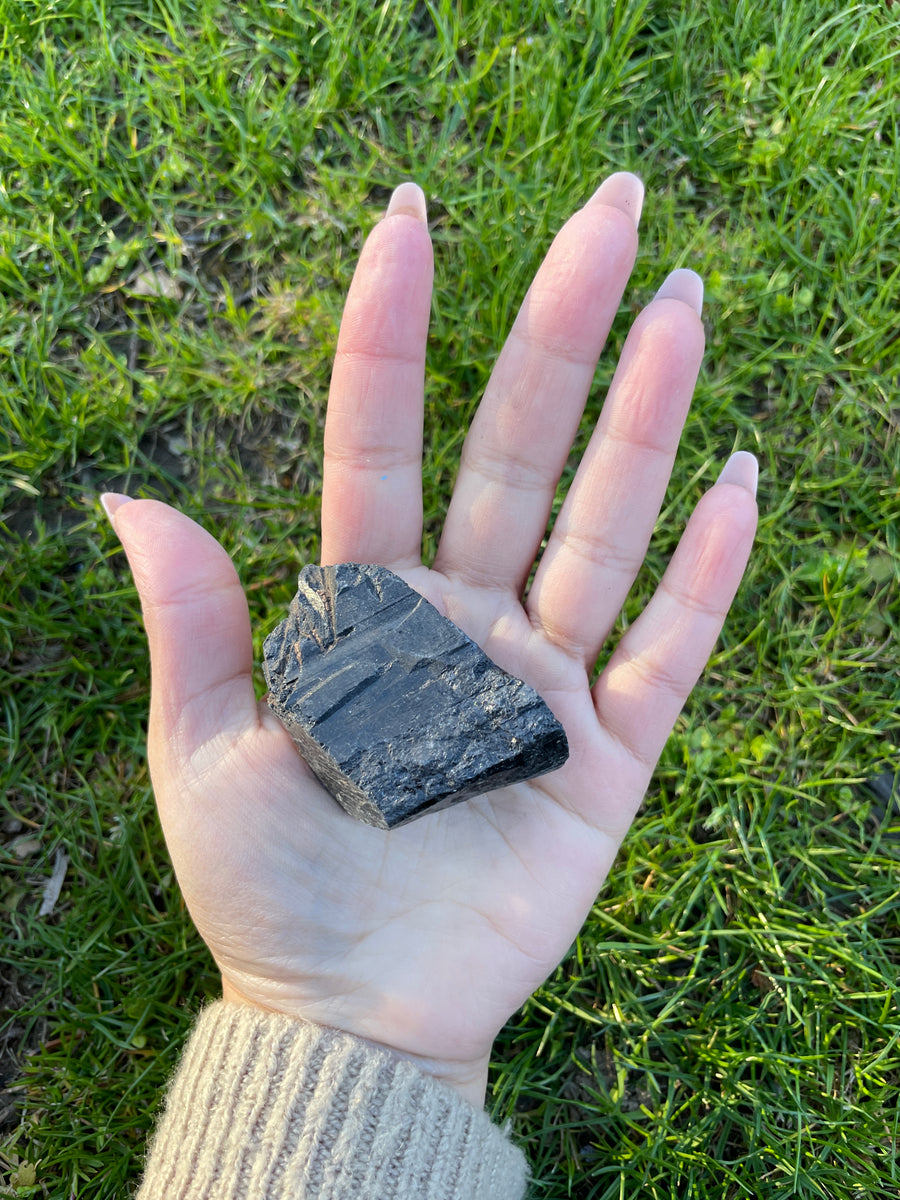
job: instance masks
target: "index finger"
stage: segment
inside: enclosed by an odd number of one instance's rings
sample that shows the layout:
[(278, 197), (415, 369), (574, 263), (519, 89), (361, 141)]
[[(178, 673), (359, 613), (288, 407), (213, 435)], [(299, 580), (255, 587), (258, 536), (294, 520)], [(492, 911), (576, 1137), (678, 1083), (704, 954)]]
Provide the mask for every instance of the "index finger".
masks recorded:
[(322, 512), (322, 562), (362, 561), (397, 568), (421, 563), (422, 509), (421, 480), (425, 354), (433, 272), (431, 245), (427, 230), (424, 195), (414, 183), (403, 183), (395, 190), (384, 218), (367, 239), (353, 279), (342, 319), (326, 415)]

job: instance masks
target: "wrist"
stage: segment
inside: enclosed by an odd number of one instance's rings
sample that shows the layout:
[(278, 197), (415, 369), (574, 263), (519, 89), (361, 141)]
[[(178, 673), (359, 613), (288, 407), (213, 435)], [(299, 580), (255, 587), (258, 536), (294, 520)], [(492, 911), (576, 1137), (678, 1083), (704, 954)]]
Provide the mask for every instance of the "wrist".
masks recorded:
[[(457, 1061), (410, 1053), (396, 1046), (353, 1029), (348, 1029), (325, 1022), (331, 1028), (351, 1035), (366, 1043), (413, 1065), (421, 1071), (454, 1090), (473, 1107), (480, 1109), (484, 1107), (488, 1080), (489, 1058), (487, 1054), (476, 1060)], [(301, 1021), (307, 1020), (301, 1012), (264, 1005), (246, 996), (222, 975), (222, 999), (227, 1003), (253, 1008), (263, 1012), (274, 1013)], [(322, 1020), (308, 1020), (308, 1024), (323, 1025)]]

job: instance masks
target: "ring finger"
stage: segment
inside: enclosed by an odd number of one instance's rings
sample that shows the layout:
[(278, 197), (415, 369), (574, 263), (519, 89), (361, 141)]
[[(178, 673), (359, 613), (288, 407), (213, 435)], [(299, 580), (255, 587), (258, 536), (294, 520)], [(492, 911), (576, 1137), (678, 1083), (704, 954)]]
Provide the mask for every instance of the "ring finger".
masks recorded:
[(702, 358), (705, 337), (699, 315), (702, 304), (703, 283), (693, 271), (673, 271), (631, 329), (596, 428), (556, 522), (527, 601), (528, 612), (551, 640), (578, 657), (591, 669), (643, 561), (662, 502)]

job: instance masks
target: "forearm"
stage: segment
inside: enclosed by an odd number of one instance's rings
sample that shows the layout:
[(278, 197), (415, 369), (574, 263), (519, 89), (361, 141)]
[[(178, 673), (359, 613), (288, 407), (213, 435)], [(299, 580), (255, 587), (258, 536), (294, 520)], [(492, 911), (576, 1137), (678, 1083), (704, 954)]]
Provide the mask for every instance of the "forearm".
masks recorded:
[(525, 1157), (484, 1113), (407, 1062), (351, 1036), (256, 1009), (220, 1002), (204, 1010), (188, 1043), (152, 1147), (138, 1200), (197, 1200), (213, 1196), (220, 1200), (347, 1200), (402, 1200), (422, 1197), (431, 1200), (522, 1200), (526, 1177)]

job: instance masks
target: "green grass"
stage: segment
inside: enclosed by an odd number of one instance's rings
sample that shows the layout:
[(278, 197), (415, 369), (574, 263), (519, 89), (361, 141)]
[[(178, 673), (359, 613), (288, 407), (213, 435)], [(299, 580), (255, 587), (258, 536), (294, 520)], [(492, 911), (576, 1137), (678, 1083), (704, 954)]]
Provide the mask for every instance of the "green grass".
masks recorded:
[[(520, 298), (554, 231), (610, 169), (637, 169), (647, 184), (641, 253), (611, 347), (671, 267), (692, 265), (707, 277), (708, 356), (658, 534), (625, 616), (644, 603), (695, 500), (735, 445), (760, 454), (762, 519), (754, 560), (715, 658), (670, 741), (642, 814), (571, 955), (498, 1040), (490, 1101), (497, 1119), (510, 1117), (535, 1169), (534, 1196), (606, 1200), (623, 1197), (896, 1197), (900, 1191), (900, 811), (875, 804), (860, 783), (898, 756), (900, 261), (900, 11), (881, 0), (848, 5), (829, 0), (626, 0), (579, 4), (302, 4), (295, 0), (0, 0), (0, 773), (0, 956), (9, 1048), (23, 1048), (16, 1110), (0, 1152), (0, 1196), (122, 1197), (135, 1182), (154, 1107), (196, 1010), (217, 980), (182, 907), (153, 814), (143, 744), (149, 678), (138, 607), (122, 554), (96, 503), (105, 487), (170, 499), (217, 532), (238, 563), (260, 635), (288, 600), (298, 564), (316, 557), (322, 414), (340, 310), (360, 245), (396, 181), (412, 177), (426, 189), (437, 256), (426, 429), (426, 553), (442, 521), (463, 431)], [(57, 850), (70, 860), (53, 915), (38, 914)], [(598, 412), (613, 355), (601, 366), (584, 429)]]

